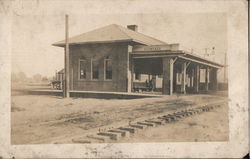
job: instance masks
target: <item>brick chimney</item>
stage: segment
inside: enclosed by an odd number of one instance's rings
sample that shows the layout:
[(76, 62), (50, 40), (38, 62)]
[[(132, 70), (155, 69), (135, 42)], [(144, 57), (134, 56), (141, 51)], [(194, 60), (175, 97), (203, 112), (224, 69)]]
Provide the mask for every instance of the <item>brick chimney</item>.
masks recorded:
[(138, 30), (138, 26), (136, 25), (127, 25), (128, 30), (129, 29), (137, 32)]

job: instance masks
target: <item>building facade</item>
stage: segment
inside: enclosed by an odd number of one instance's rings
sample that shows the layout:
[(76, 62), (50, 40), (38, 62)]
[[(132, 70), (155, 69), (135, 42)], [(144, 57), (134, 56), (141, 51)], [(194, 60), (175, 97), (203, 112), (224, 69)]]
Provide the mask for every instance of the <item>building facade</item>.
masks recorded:
[[(223, 66), (217, 63), (216, 63), (179, 49), (179, 44), (168, 44), (164, 42), (145, 35), (138, 32), (136, 25), (129, 25), (127, 28), (114, 24), (98, 29), (70, 38), (69, 39), (69, 59), (70, 63), (69, 68), (70, 86), (70, 90), (75, 91), (96, 91), (119, 92), (148, 91), (159, 91), (165, 94), (193, 92), (208, 91), (217, 89), (217, 70)], [(52, 45), (61, 47), (65, 47), (65, 41), (60, 41)]]

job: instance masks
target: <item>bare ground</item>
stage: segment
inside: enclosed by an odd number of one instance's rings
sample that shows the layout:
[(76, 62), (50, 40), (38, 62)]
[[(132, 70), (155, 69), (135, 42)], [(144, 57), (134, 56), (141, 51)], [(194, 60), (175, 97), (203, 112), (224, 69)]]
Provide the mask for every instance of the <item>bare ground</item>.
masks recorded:
[[(132, 99), (128, 100), (115, 99), (109, 100), (105, 99), (83, 98), (72, 98), (64, 99), (58, 96), (34, 95), (29, 95), (18, 93), (15, 94), (13, 90), (11, 102), (12, 103), (11, 110), (11, 144), (18, 144), (51, 143), (61, 142), (59, 143), (70, 143), (70, 140), (66, 140), (74, 137), (93, 132), (93, 133), (100, 129), (105, 129), (115, 127), (126, 124), (139, 118), (143, 118), (166, 113), (173, 110), (202, 103), (226, 99), (217, 95), (202, 95), (168, 96), (157, 98)], [(213, 114), (209, 113), (202, 117), (195, 117), (187, 119), (187, 121), (178, 123), (161, 128), (155, 128), (133, 137), (133, 138), (124, 140), (123, 142), (151, 141), (195, 141), (196, 135), (208, 129), (213, 134), (211, 139), (205, 136), (201, 136), (198, 140), (210, 140), (208, 141), (226, 140), (226, 135), (222, 136), (215, 130), (211, 124), (217, 119), (215, 117), (221, 116), (220, 118), (217, 129), (221, 129), (225, 134), (228, 130), (227, 106), (224, 106), (223, 113), (218, 112)], [(165, 132), (170, 131), (173, 135), (165, 135), (160, 132)], [(201, 126), (207, 123), (212, 123), (208, 126), (203, 127)], [(199, 129), (193, 129), (199, 126)], [(175, 133), (179, 131), (184, 133)], [(190, 133), (185, 133), (187, 131)]]
[(159, 126), (155, 128), (149, 128), (143, 131), (139, 131), (138, 133), (134, 135), (129, 138), (124, 138), (118, 142), (189, 142), (218, 141), (216, 142), (225, 141), (229, 139), (227, 114), (228, 114), (227, 104), (225, 104), (220, 107), (201, 114), (195, 115), (187, 118), (181, 119), (178, 121), (173, 123), (169, 123), (163, 126)]

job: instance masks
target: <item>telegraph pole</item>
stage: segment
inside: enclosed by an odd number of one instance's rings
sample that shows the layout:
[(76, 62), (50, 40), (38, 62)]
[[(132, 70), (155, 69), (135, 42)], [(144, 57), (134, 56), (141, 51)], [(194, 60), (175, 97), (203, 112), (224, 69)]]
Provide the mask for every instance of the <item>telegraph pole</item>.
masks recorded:
[(211, 53), (213, 56), (213, 61), (215, 61), (215, 47), (212, 47), (212, 53)]
[(63, 94), (64, 98), (68, 98), (69, 96), (69, 49), (68, 34), (68, 15), (65, 15), (65, 54), (64, 69), (64, 90)]
[(205, 51), (204, 58), (207, 56), (209, 56), (208, 52), (207, 52), (209, 48), (204, 48)]
[(227, 81), (226, 73), (227, 65), (227, 53), (225, 53), (224, 60), (224, 83), (228, 82)]

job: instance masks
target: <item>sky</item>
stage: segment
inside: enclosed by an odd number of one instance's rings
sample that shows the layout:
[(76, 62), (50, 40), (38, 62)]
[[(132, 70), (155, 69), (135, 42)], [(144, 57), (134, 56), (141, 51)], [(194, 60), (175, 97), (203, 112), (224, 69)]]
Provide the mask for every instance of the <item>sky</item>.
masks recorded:
[[(224, 62), (224, 56), (227, 51), (227, 20), (226, 14), (222, 13), (142, 13), (121, 13), (123, 14), (115, 13), (100, 14), (79, 12), (76, 14), (69, 14), (69, 37), (112, 24), (117, 24), (126, 27), (126, 25), (137, 24), (139, 32), (169, 43), (179, 43), (181, 47), (188, 51), (193, 49), (196, 54), (203, 56), (205, 52), (205, 48), (210, 48), (215, 47), (215, 55), (207, 58), (223, 64)], [(38, 73), (45, 76), (53, 76), (55, 72), (63, 68), (64, 60), (64, 48), (52, 46), (52, 43), (63, 40), (65, 36), (65, 17), (63, 13), (60, 14), (56, 13), (45, 14), (41, 11), (36, 14), (13, 14), (12, 23), (12, 72), (24, 71), (28, 77)]]

